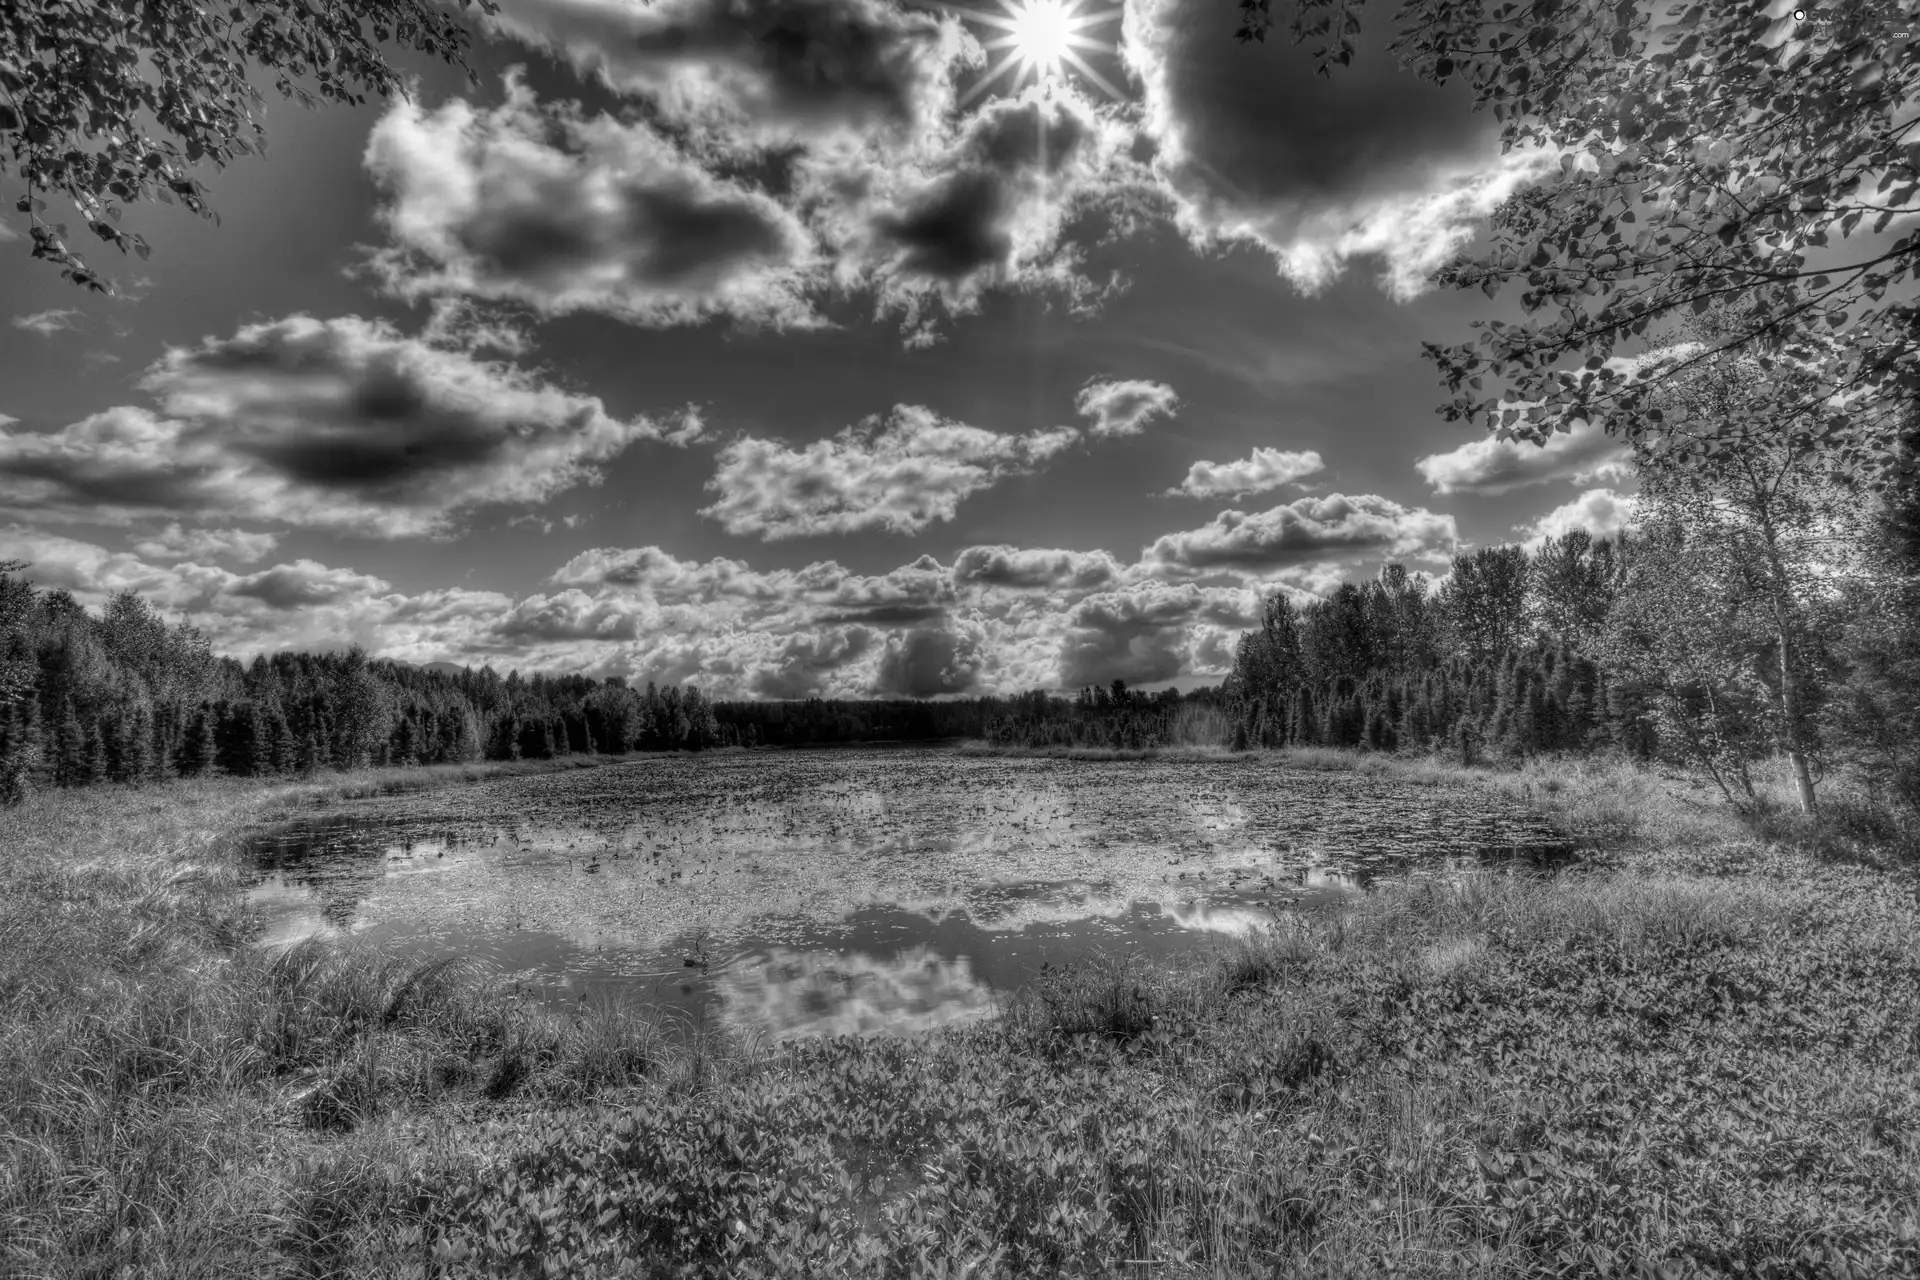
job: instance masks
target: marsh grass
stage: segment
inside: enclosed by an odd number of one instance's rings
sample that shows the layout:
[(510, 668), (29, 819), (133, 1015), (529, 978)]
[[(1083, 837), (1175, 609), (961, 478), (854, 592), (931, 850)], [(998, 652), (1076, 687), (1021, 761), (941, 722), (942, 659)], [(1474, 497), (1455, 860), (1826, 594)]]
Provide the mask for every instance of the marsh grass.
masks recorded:
[[(459, 960), (421, 962), (341, 941), (303, 943), (274, 956), (252, 947), (233, 854), (247, 824), (375, 782), (260, 784), (231, 781), (43, 796), (10, 814), (0, 858), (0, 1272), (55, 1276), (788, 1275), (881, 1276), (1892, 1276), (1920, 1272), (1920, 928), (1910, 881), (1837, 845), (1886, 835), (1843, 808), (1819, 824), (1742, 825), (1674, 780), (1616, 764), (1553, 762), (1470, 776), (1541, 807), (1607, 857), (1555, 878), (1497, 872), (1389, 887), (1340, 907), (1298, 912), (1176, 963), (1116, 952), (1047, 973), (987, 1024), (923, 1037), (761, 1043), (602, 998), (565, 1012), (534, 1005)], [(1457, 782), (1452, 765), (1361, 756), (1345, 766)], [(420, 785), (456, 785), (465, 774), (440, 770)]]

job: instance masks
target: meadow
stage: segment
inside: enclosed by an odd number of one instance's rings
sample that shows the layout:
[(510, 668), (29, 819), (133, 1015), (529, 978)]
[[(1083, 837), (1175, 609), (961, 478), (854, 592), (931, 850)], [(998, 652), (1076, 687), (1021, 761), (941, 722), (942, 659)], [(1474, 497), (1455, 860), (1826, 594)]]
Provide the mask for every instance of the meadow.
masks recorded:
[(1294, 768), (1417, 772), (1523, 798), (1589, 851), (1581, 866), (1550, 877), (1488, 873), (1379, 885), (1363, 896), (1280, 915), (1272, 927), (1179, 958), (1091, 957), (1043, 974), (986, 1021), (917, 1036), (764, 1041), (711, 1022), (667, 1025), (615, 1000), (557, 1009), (456, 958), (408, 959), (341, 937), (259, 949), (239, 849), (259, 825), (380, 791), (451, 795), (497, 774), (580, 764), (447, 766), (287, 781), (212, 779), (39, 794), (8, 814), (0, 846), (0, 1272), (52, 1276), (1027, 1276), (1881, 1276), (1920, 1273), (1920, 940), (1910, 853), (1895, 830), (1833, 786), (1822, 818), (1737, 819), (1691, 782), (1619, 763), (1539, 760), (1503, 772), (1322, 750), (1293, 753)]

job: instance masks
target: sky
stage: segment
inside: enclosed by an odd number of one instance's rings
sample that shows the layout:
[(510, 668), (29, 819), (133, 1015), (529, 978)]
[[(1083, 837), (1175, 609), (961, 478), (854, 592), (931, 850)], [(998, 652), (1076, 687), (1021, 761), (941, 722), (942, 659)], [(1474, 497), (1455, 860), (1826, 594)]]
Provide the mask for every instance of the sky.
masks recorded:
[(1395, 561), (1439, 577), (1457, 552), (1581, 527), (1611, 534), (1631, 509), (1624, 450), (1586, 428), (1539, 446), (1500, 442), (1434, 412), (1447, 395), (1420, 345), (1468, 341), (1475, 318), (1516, 318), (1517, 306), (1427, 286), (1428, 273), (1482, 234), (1489, 211), (1544, 170), (1541, 157), (1507, 152), (1464, 87), (1420, 84), (1367, 32), (1354, 66), (1325, 80), (1287, 39), (1238, 44), (1236, 0), (1139, 0), (1068, 5), (1075, 55), (1041, 74), (1017, 0), (957, 7), (868, 0), (503, 0), (497, 19), (472, 17), (475, 82), (431, 58), (397, 55), (410, 96), (308, 110), (264, 87), (267, 154), (199, 170), (221, 224), (155, 203), (130, 208), (121, 225), (155, 246), (147, 262), (99, 245), (88, 261), (121, 282), (121, 299), (82, 292), (27, 255), (26, 216), (0, 211), (0, 555), (92, 606), (129, 587), (230, 655), (360, 645), (376, 657), (683, 683), (724, 698), (948, 696), (1125, 682), (1149, 689), (1217, 684), (1265, 595), (1284, 590), (1302, 602)]

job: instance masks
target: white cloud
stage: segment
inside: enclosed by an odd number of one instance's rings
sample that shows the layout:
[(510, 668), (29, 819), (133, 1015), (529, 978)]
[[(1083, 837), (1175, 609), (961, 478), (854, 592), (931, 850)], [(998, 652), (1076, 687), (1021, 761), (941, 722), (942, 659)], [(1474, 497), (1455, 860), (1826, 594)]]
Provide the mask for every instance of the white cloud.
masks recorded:
[(1003, 545), (969, 547), (958, 554), (951, 572), (956, 585), (1015, 590), (1095, 590), (1113, 585), (1121, 579), (1126, 569), (1106, 551), (1081, 552), (1066, 550), (1024, 549)]
[(184, 529), (179, 522), (172, 522), (158, 533), (145, 536), (129, 535), (136, 553), (144, 557), (157, 560), (188, 559), (203, 561), (229, 559), (244, 563), (256, 561), (273, 551), (278, 544), (278, 535), (264, 532), (249, 532), (236, 529), (210, 528)]
[(57, 332), (78, 330), (78, 326), (73, 322), (81, 313), (75, 309), (52, 309), (35, 313), (16, 316), (9, 321), (12, 327), (50, 337)]
[(1166, 383), (1144, 380), (1098, 380), (1089, 383), (1076, 395), (1075, 408), (1082, 417), (1090, 419), (1089, 434), (1097, 438), (1138, 435), (1147, 423), (1161, 417), (1172, 417), (1180, 407), (1179, 397)]
[(720, 451), (718, 472), (706, 487), (721, 496), (700, 514), (721, 522), (729, 533), (773, 539), (878, 531), (912, 534), (953, 517), (961, 501), (1007, 476), (1026, 473), (1075, 441), (1078, 433), (1070, 428), (1012, 436), (945, 419), (921, 406), (899, 405), (886, 420), (876, 416), (798, 450), (774, 441), (747, 436)]
[(1612, 539), (1634, 522), (1637, 499), (1606, 488), (1587, 490), (1572, 502), (1561, 505), (1530, 523), (1514, 527), (1516, 532), (1525, 536), (1528, 550), (1536, 550), (1548, 537), (1559, 537), (1575, 529), (1585, 530), (1596, 539)]
[(1418, 508), (1408, 508), (1378, 495), (1332, 495), (1306, 497), (1256, 513), (1224, 511), (1202, 528), (1161, 536), (1143, 552), (1142, 563), (1157, 574), (1179, 576), (1227, 572), (1263, 576), (1286, 567), (1329, 558), (1380, 555), (1436, 559), (1450, 554), (1458, 539), (1454, 517)]
[(1565, 481), (1586, 485), (1598, 480), (1622, 480), (1633, 474), (1630, 447), (1606, 433), (1597, 423), (1574, 423), (1569, 431), (1554, 433), (1541, 445), (1522, 439), (1502, 440), (1490, 434), (1447, 452), (1420, 458), (1414, 466), (1439, 494), (1466, 493), (1496, 495), (1527, 486)]
[(1192, 464), (1183, 483), (1166, 491), (1167, 495), (1212, 498), (1261, 493), (1296, 482), (1325, 468), (1320, 454), (1315, 451), (1285, 451), (1257, 446), (1247, 458), (1225, 463), (1199, 461)]

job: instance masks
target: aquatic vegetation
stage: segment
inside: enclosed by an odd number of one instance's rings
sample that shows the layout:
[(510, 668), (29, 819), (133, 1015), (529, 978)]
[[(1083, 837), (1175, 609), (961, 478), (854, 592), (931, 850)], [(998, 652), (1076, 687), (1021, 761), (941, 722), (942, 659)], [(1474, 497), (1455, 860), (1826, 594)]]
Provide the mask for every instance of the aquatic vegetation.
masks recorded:
[[(33, 798), (0, 844), (0, 1270), (39, 1275), (879, 1276), (970, 1275), (1890, 1276), (1920, 1271), (1920, 911), (1905, 879), (1838, 860), (1816, 840), (1764, 844), (1750, 828), (1690, 807), (1668, 779), (1536, 771), (1502, 781), (1580, 813), (1609, 785), (1630, 798), (1609, 863), (1542, 877), (1489, 873), (1407, 881), (1282, 912), (1272, 925), (1172, 960), (1110, 950), (1055, 965), (989, 1021), (919, 1036), (805, 1039), (769, 1046), (712, 1021), (683, 1026), (607, 998), (558, 1009), (469, 964), (329, 936), (272, 954), (250, 946), (236, 858), (242, 834), (296, 791), (239, 780)], [(1694, 840), (1647, 848), (1684, 821)]]

